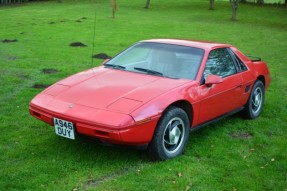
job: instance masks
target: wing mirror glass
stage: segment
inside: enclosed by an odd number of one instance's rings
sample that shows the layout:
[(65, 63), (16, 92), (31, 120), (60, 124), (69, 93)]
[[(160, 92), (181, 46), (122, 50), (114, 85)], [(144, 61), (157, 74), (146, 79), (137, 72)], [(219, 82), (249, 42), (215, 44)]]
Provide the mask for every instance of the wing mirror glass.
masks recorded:
[(209, 75), (208, 75), (205, 81), (205, 84), (209, 86), (214, 84), (218, 84), (223, 82), (223, 78), (219, 76), (211, 74)]

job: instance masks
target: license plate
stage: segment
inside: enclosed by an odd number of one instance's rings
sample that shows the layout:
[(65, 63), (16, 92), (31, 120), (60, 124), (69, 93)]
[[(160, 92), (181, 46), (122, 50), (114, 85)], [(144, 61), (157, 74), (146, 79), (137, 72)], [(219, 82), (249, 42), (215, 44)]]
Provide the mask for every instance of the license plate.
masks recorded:
[(74, 127), (73, 123), (68, 121), (56, 118), (54, 118), (54, 122), (55, 132), (57, 135), (71, 139), (75, 139)]

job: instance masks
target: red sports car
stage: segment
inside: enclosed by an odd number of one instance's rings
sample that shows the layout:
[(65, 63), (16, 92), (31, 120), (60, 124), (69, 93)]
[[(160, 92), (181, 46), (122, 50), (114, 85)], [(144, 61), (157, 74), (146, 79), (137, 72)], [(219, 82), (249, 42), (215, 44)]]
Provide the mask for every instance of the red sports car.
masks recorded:
[(164, 39), (140, 41), (122, 52), (110, 60), (106, 60), (101, 66), (84, 71), (62, 80), (51, 86), (36, 96), (30, 103), (30, 112), (32, 116), (54, 126), (56, 134), (70, 139), (74, 139), (82, 135), (94, 138), (104, 143), (141, 146), (146, 146), (149, 155), (156, 160), (164, 160), (178, 156), (182, 153), (188, 141), (189, 132), (193, 131), (223, 117), (240, 111), (248, 118), (253, 119), (259, 116), (263, 108), (265, 91), (268, 87), (271, 80), (267, 65), (258, 58), (250, 59), (233, 46), (225, 44), (184, 40)]

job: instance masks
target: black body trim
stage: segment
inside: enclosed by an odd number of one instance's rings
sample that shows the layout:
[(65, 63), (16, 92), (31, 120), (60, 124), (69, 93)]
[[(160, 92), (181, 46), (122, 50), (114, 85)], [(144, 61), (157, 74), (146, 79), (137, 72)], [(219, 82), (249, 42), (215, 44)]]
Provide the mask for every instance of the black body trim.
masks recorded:
[(94, 143), (100, 145), (109, 147), (124, 148), (139, 150), (143, 150), (147, 149), (148, 145), (149, 144), (137, 145), (133, 145), (117, 144), (110, 143), (107, 141), (102, 140), (99, 138), (93, 137), (86, 135), (81, 134), (77, 134), (76, 136), (76, 140), (86, 141), (92, 143)]
[(239, 112), (245, 108), (243, 107), (241, 107), (232, 111), (222, 115), (216, 118), (211, 120), (198, 125), (190, 128), (190, 132), (193, 132), (202, 128), (206, 126), (216, 122), (224, 118), (232, 115)]
[(249, 56), (249, 55), (246, 57), (250, 58), (252, 62), (261, 61), (261, 58), (256, 56)]
[(251, 85), (247, 85), (245, 88), (245, 93), (249, 92)]

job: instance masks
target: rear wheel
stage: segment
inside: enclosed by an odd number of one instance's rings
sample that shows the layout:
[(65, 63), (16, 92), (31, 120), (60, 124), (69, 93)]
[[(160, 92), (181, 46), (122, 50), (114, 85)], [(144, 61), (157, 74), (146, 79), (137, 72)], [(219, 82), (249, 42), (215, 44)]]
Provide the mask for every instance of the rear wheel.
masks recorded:
[(169, 159), (175, 157), (179, 155), (183, 152), (188, 140), (189, 134), (189, 120), (187, 115), (185, 111), (180, 108), (174, 107), (170, 107), (164, 113), (159, 122), (157, 126), (154, 134), (153, 139), (148, 148), (148, 152), (152, 160), (164, 160)]
[(257, 118), (261, 113), (264, 103), (265, 92), (264, 89), (264, 85), (261, 80), (260, 82), (259, 80), (255, 82), (251, 92), (247, 103), (244, 108), (243, 113), (246, 118), (253, 119)]

